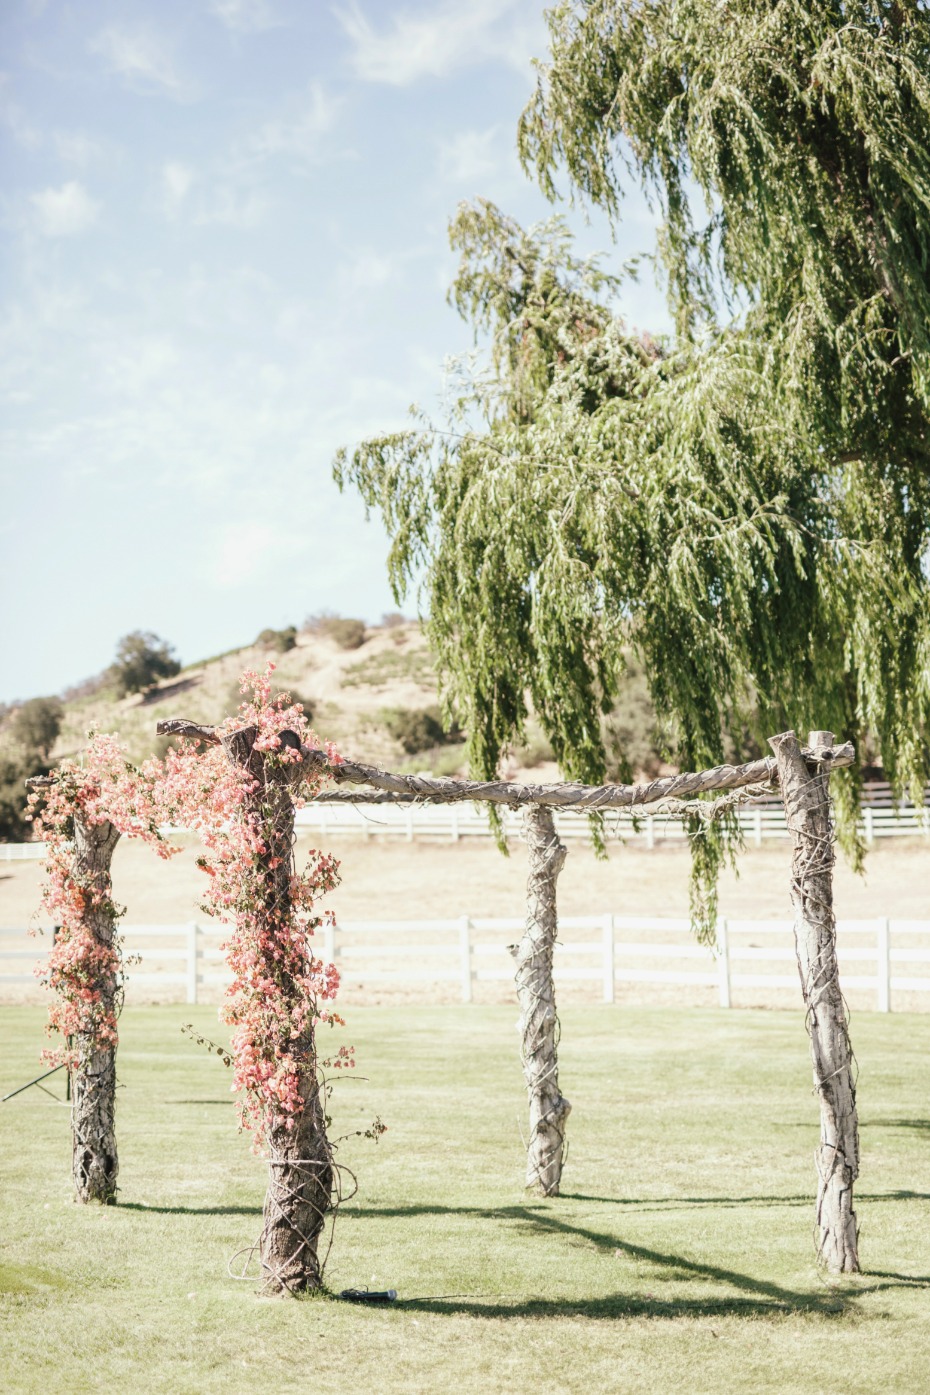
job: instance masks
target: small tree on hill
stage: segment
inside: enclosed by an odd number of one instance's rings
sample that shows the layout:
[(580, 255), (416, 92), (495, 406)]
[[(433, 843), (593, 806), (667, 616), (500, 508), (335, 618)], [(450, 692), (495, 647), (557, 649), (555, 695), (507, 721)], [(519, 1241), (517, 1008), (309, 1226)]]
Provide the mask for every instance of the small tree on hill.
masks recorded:
[(174, 656), (173, 646), (152, 632), (136, 631), (122, 637), (117, 646), (116, 657), (111, 672), (120, 694), (125, 695), (148, 691), (161, 680), (175, 676), (180, 670), (180, 664)]
[(61, 700), (56, 697), (37, 697), (26, 702), (15, 711), (10, 726), (11, 735), (26, 751), (33, 752), (43, 761), (47, 761), (61, 728), (64, 710)]

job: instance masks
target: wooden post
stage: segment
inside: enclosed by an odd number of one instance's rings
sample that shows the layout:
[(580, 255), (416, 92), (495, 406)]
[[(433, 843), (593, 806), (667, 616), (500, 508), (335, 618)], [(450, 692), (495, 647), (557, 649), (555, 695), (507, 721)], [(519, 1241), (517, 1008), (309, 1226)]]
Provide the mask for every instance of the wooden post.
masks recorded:
[(472, 981), (472, 964), (471, 921), (468, 915), (462, 915), (459, 920), (459, 942), (460, 964), (461, 999), (463, 1003), (471, 1003), (473, 998)]
[(187, 1003), (194, 1006), (197, 1002), (198, 988), (198, 926), (196, 922), (191, 922), (187, 928)]
[(719, 996), (720, 1006), (727, 1009), (731, 1008), (731, 986), (728, 929), (726, 917), (719, 917), (717, 923), (717, 949), (719, 984)]
[(886, 1013), (891, 1012), (890, 983), (890, 927), (888, 917), (880, 917), (877, 922), (877, 1010)]
[(567, 853), (556, 832), (551, 809), (537, 805), (527, 808), (525, 825), (530, 857), (530, 871), (527, 887), (528, 909), (524, 934), (515, 949), (517, 994), (520, 1007), (521, 1046), (524, 1074), (529, 1098), (530, 1118), (526, 1181), (528, 1190), (544, 1196), (558, 1196), (565, 1149), (565, 1128), (571, 1106), (559, 1091), (557, 1051), (558, 1025), (553, 977), (553, 955), (558, 929), (555, 887)]
[(603, 924), (603, 1001), (612, 1004), (615, 1000), (615, 975), (614, 918), (612, 912), (604, 915)]
[(794, 928), (800, 978), (807, 1016), (815, 1089), (819, 1098), (821, 1119), (820, 1142), (815, 1154), (818, 1182), (816, 1217), (819, 1236), (818, 1252), (831, 1272), (858, 1272), (857, 1218), (853, 1208), (853, 1187), (860, 1164), (853, 1059), (837, 965), (832, 890), (834, 855), (827, 764), (817, 760), (817, 752), (833, 745), (832, 732), (812, 732), (808, 741), (813, 753), (810, 767), (803, 757), (794, 731), (788, 731), (769, 740), (776, 757), (789, 834), (793, 844), (791, 894), (795, 915)]
[[(117, 1191), (118, 1157), (115, 1129), (116, 1088), (116, 1043), (96, 1045), (92, 1037), (77, 1032), (72, 1041), (78, 1058), (72, 1076), (72, 1170), (76, 1201), (115, 1204)], [(89, 877), (100, 900), (99, 906), (85, 898), (84, 926), (91, 940), (109, 952), (113, 945), (115, 926), (111, 911), (111, 859), (121, 833), (110, 823), (90, 824), (74, 814), (74, 855), (75, 883), (79, 885)], [(114, 960), (112, 968), (101, 974), (98, 984), (103, 1012), (117, 1014), (120, 989)]]
[[(274, 1296), (317, 1289), (322, 1282), (317, 1242), (331, 1204), (334, 1173), (318, 1070), (313, 1019), (308, 1018), (301, 1033), (290, 1044), (291, 1053), (300, 1066), (299, 1091), (303, 1107), (295, 1123), (270, 1111), (265, 1127), (269, 1150), (269, 1180), (263, 1210), (263, 1227), (259, 1242), (261, 1272), (265, 1292)], [(284, 768), (265, 765), (262, 753), (254, 749), (257, 729), (244, 728), (221, 738), (228, 760), (249, 776), (252, 788), (240, 816), (251, 819), (262, 829), (265, 843), (263, 903), (270, 928), (286, 923), (291, 905), (292, 852), (294, 833), (294, 807)], [(301, 996), (305, 989), (294, 984), (293, 992)], [(269, 974), (277, 970), (269, 963)]]

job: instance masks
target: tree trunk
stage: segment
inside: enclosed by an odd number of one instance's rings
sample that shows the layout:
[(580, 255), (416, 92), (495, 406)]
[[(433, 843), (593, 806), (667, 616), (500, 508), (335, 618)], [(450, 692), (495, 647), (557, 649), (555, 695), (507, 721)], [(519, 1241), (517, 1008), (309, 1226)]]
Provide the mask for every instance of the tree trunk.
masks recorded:
[[(832, 890), (834, 860), (828, 772), (820, 765), (812, 775), (793, 731), (770, 739), (777, 761), (787, 823), (793, 843), (791, 896), (795, 914), (794, 929), (799, 970), (807, 1016), (815, 1088), (819, 1098), (821, 1119), (820, 1142), (815, 1154), (818, 1182), (816, 1213), (818, 1252), (831, 1272), (858, 1272), (857, 1219), (853, 1207), (853, 1184), (858, 1174), (859, 1148), (853, 1060), (845, 1008), (839, 982)], [(833, 745), (833, 733), (813, 732), (809, 744), (815, 748)]]
[[(118, 1159), (115, 1131), (116, 1045), (95, 1046), (92, 1035), (76, 1034), (73, 1045), (77, 1055), (72, 1082), (72, 1110), (73, 1176), (76, 1202), (116, 1203)], [(74, 820), (76, 881), (91, 882), (101, 901), (100, 907), (88, 906), (82, 922), (98, 943), (112, 948), (116, 926), (112, 913), (110, 863), (120, 834), (110, 823), (88, 826), (76, 815)], [(99, 977), (98, 984), (103, 1011), (117, 1017), (119, 987), (115, 959), (110, 970)]]
[(318, 1288), (322, 1280), (318, 1241), (331, 1205), (333, 1178), (332, 1158), (326, 1132), (323, 1106), (315, 1071), (309, 1071), (301, 1090), (305, 1103), (298, 1124), (291, 1132), (280, 1126), (269, 1130), (269, 1181), (263, 1211), (264, 1221), (260, 1244), (260, 1259), (265, 1291), (274, 1294), (297, 1293)]
[(552, 968), (554, 948), (558, 932), (556, 884), (566, 858), (566, 848), (559, 842), (550, 808), (537, 805), (526, 808), (525, 828), (530, 860), (530, 872), (527, 887), (528, 909), (526, 927), (520, 943), (515, 947), (517, 995), (520, 1007), (521, 1052), (530, 1108), (526, 1182), (528, 1190), (543, 1196), (558, 1196), (565, 1149), (565, 1128), (571, 1105), (559, 1092), (557, 1057), (558, 1026)]
[[(289, 1054), (303, 1064), (299, 1092), (303, 1105), (294, 1128), (289, 1131), (280, 1117), (270, 1117), (265, 1131), (269, 1148), (269, 1182), (263, 1209), (263, 1227), (259, 1245), (263, 1292), (270, 1295), (294, 1294), (319, 1288), (322, 1278), (317, 1243), (332, 1202), (334, 1174), (318, 1074), (314, 1030), (309, 1024), (299, 1039), (288, 1043)], [(293, 866), (294, 809), (285, 769), (266, 766), (260, 752), (254, 751), (255, 730), (249, 727), (223, 739), (228, 759), (244, 767), (257, 784), (244, 812), (260, 821), (266, 849), (263, 859), (266, 869), (264, 901), (270, 921), (285, 923), (292, 904), (290, 885)], [(276, 966), (269, 961), (268, 977), (276, 977)]]

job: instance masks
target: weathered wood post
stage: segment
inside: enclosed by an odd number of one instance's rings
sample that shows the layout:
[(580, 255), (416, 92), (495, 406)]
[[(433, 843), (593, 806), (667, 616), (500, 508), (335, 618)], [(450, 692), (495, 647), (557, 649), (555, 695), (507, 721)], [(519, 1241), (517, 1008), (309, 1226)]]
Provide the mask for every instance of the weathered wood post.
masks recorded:
[[(90, 1034), (77, 1033), (72, 1041), (76, 1060), (72, 1075), (72, 1170), (76, 1201), (83, 1203), (115, 1204), (117, 1191), (118, 1157), (115, 1129), (117, 1042), (101, 1043)], [(94, 944), (95, 989), (103, 1016), (115, 1018), (118, 1013), (118, 956), (113, 952), (116, 924), (113, 914), (111, 867), (112, 856), (121, 834), (110, 822), (92, 825), (74, 814), (74, 885), (84, 887), (82, 928)]]
[(516, 985), (520, 1011), (521, 1051), (530, 1111), (526, 1188), (542, 1196), (558, 1196), (565, 1150), (565, 1129), (571, 1106), (559, 1091), (557, 1050), (558, 1029), (553, 972), (553, 955), (558, 932), (556, 885), (566, 857), (566, 849), (557, 836), (551, 809), (542, 805), (528, 805), (525, 818), (525, 831), (529, 852), (530, 868), (527, 886), (527, 918), (524, 933), (514, 952), (516, 963)]
[[(333, 1160), (327, 1136), (312, 1017), (308, 1018), (300, 1036), (286, 1044), (289, 1055), (300, 1065), (299, 1090), (302, 1106), (294, 1126), (288, 1129), (286, 1117), (272, 1114), (267, 1121), (266, 1134), (269, 1150), (269, 1179), (263, 1210), (263, 1227), (259, 1244), (264, 1291), (275, 1296), (317, 1289), (322, 1281), (317, 1242), (331, 1204), (334, 1179)], [(263, 940), (272, 946), (277, 936), (286, 932), (292, 913), (291, 879), (293, 871), (294, 809), (290, 788), (289, 771), (296, 774), (301, 768), (267, 764), (261, 751), (253, 749), (258, 730), (249, 726), (221, 738), (226, 757), (250, 779), (251, 787), (239, 816), (254, 824), (265, 846), (262, 861), (264, 883), (259, 910)], [(291, 976), (276, 963), (271, 950), (259, 970), (272, 978)], [(304, 989), (292, 981), (280, 985), (286, 999), (303, 997)], [(285, 731), (281, 739), (294, 735)]]
[(798, 964), (807, 1016), (815, 1088), (819, 1098), (821, 1119), (820, 1142), (815, 1154), (818, 1182), (816, 1209), (818, 1252), (831, 1272), (858, 1272), (857, 1217), (853, 1208), (853, 1185), (858, 1174), (859, 1148), (853, 1058), (838, 971), (832, 885), (834, 859), (829, 787), (829, 766), (822, 757), (833, 744), (833, 733), (820, 731), (810, 733), (811, 763), (804, 759), (793, 730), (769, 739), (775, 754), (788, 827), (793, 844), (791, 893)]

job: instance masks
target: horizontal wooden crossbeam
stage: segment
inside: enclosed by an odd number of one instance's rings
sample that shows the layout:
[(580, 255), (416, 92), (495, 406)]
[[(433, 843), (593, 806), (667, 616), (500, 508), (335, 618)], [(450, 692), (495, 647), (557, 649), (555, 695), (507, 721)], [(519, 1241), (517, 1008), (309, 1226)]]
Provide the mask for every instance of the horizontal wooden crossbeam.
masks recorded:
[[(569, 782), (539, 785), (508, 781), (476, 781), (395, 773), (350, 760), (332, 760), (324, 751), (300, 747), (306, 767), (325, 773), (336, 785), (370, 786), (369, 791), (362, 794), (326, 790), (316, 797), (318, 802), (428, 803), (485, 802), (513, 807), (536, 804), (558, 809), (585, 812), (650, 805), (662, 800), (710, 792), (735, 790), (753, 785), (777, 783), (776, 758), (769, 756), (741, 765), (722, 765), (700, 772), (685, 772), (638, 785), (611, 784), (592, 786)], [(856, 755), (851, 741), (843, 744), (802, 748), (805, 761), (819, 769), (833, 769), (853, 765)], [(178, 718), (157, 723), (158, 735), (177, 735), (214, 743), (220, 739), (215, 729)]]

